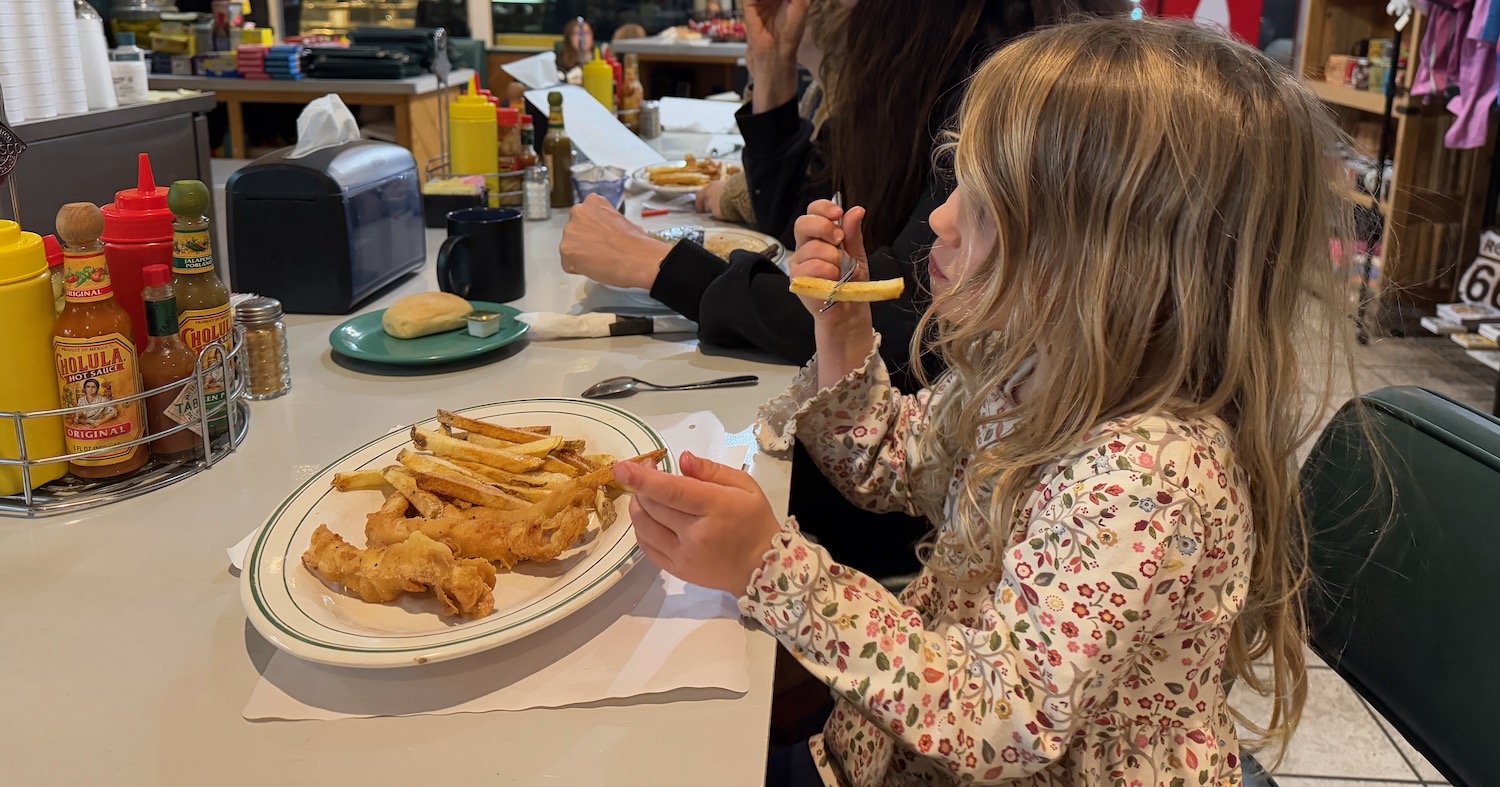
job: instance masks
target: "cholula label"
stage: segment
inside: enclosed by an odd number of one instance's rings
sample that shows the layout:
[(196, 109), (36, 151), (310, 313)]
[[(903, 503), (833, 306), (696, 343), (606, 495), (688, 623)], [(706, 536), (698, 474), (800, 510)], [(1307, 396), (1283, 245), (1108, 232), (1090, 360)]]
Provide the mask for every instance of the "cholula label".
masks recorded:
[[(117, 446), (144, 435), (144, 420), (140, 401), (122, 402), (117, 400), (140, 393), (140, 376), (133, 345), (120, 333), (82, 339), (54, 337), (54, 348), (64, 407), (87, 407), (82, 411), (65, 416), (65, 435), (67, 451), (71, 453)], [(135, 447), (128, 447), (73, 462), (83, 466), (102, 466), (118, 463), (131, 457)]]
[[(232, 350), (232, 321), (229, 306), (225, 305), (211, 309), (182, 311), (179, 317), (179, 335), (185, 345), (196, 354), (215, 341), (221, 341), (226, 348)], [(224, 369), (214, 369), (205, 374), (204, 405), (210, 414), (210, 427), (215, 430), (227, 426), (228, 413), (225, 404), (227, 396)], [(219, 358), (208, 356), (202, 361), (205, 366), (218, 362)]]

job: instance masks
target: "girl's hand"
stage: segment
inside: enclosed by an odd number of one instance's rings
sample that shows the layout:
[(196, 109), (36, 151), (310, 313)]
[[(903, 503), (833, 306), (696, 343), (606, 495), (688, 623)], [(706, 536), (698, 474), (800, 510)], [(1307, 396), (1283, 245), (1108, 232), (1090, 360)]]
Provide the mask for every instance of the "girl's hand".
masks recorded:
[[(866, 213), (862, 206), (843, 211), (827, 199), (810, 204), (807, 214), (797, 220), (794, 231), (798, 247), (789, 266), (790, 276), (808, 276), (836, 281), (840, 278), (839, 260), (844, 253), (851, 258), (857, 267), (851, 281), (864, 281), (869, 279), (868, 261), (861, 230)], [(873, 347), (874, 335), (870, 303), (836, 302), (825, 312), (823, 299), (801, 298), (814, 319), (820, 387), (832, 387), (851, 371), (861, 367)], [(842, 227), (836, 224), (842, 218)]]
[(774, 535), (780, 530), (780, 523), (760, 487), (747, 473), (683, 452), (679, 463), (682, 477), (632, 463), (617, 463), (614, 472), (616, 480), (634, 495), (629, 509), (640, 547), (654, 564), (688, 583), (726, 591), (736, 596), (744, 595), (752, 573), (761, 567)]
[(761, 113), (795, 99), (797, 88), (797, 54), (806, 30), (806, 16), (810, 0), (752, 0), (746, 11), (746, 64), (755, 88), (752, 98), (752, 112)]
[[(797, 219), (794, 228), (797, 249), (789, 265), (789, 274), (837, 281), (841, 278), (840, 261), (846, 254), (857, 268), (851, 281), (865, 281), (869, 279), (868, 262), (861, 231), (866, 212), (863, 207), (854, 207), (845, 212), (828, 200), (818, 200), (809, 206), (807, 214)], [(863, 314), (868, 316), (869, 304), (841, 302), (824, 312), (825, 300), (803, 297), (802, 301), (817, 321), (840, 321)], [(843, 227), (837, 223), (842, 218)]]

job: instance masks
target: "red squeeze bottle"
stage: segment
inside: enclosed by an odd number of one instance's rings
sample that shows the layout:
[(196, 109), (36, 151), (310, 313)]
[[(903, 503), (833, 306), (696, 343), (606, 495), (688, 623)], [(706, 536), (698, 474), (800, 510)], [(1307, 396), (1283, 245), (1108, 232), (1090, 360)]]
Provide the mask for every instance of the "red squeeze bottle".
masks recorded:
[(148, 155), (143, 153), (138, 156), (138, 184), (136, 188), (117, 192), (115, 202), (103, 207), (105, 258), (113, 283), (115, 300), (124, 308), (130, 317), (137, 337), (149, 336), (144, 304), (141, 294), (144, 287), (142, 270), (149, 265), (173, 265), (173, 215), (167, 205), (168, 188), (155, 186)]

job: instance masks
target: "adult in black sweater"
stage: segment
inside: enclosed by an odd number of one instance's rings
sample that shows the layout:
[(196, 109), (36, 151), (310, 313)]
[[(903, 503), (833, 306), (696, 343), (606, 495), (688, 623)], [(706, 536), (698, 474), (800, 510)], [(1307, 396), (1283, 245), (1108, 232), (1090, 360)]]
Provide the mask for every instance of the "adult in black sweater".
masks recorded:
[[(843, 191), (846, 206), (866, 206), (865, 236), (871, 279), (903, 278), (907, 285), (900, 300), (873, 304), (872, 317), (883, 338), (881, 351), (894, 383), (906, 392), (919, 389), (910, 349), (919, 316), (929, 303), (926, 253), (934, 239), (927, 216), (947, 199), (953, 184), (933, 163), (943, 133), (957, 113), (965, 80), (989, 54), (1011, 38), (1081, 13), (1119, 13), (1125, 6), (1118, 0), (862, 0), (850, 11), (841, 68), (828, 84), (829, 120), (815, 139), (811, 122), (796, 112), (796, 59), (805, 31), (806, 0), (762, 0), (747, 9), (751, 48), (746, 57), (755, 84), (752, 101), (739, 111), (738, 122), (745, 141), (743, 160), (758, 228), (792, 247), (794, 222), (812, 201)], [(699, 339), (706, 347), (759, 350), (794, 364), (805, 364), (815, 352), (812, 318), (788, 290), (788, 276), (761, 255), (736, 251), (727, 263), (694, 243), (665, 244), (650, 238), (602, 200), (576, 206), (561, 248), (564, 268), (612, 285), (649, 289), (652, 297), (699, 323)], [(878, 577), (914, 573), (919, 566), (910, 546), (929, 530), (924, 519), (865, 513), (844, 502), (801, 452), (794, 458), (790, 508), (803, 527), (854, 567)], [(926, 353), (920, 358), (930, 376), (941, 372), (939, 360)]]

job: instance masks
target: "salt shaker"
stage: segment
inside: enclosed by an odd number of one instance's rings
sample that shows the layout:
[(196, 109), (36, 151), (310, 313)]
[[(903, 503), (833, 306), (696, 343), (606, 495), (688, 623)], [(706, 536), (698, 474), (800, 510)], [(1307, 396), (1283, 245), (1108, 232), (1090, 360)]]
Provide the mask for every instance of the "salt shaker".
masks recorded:
[(661, 135), (662, 130), (660, 111), (660, 102), (655, 100), (643, 101), (640, 108), (639, 125), (639, 137), (643, 139), (653, 139)]
[(240, 303), (235, 310), (235, 320), (243, 330), (248, 374), (245, 397), (252, 400), (265, 400), (277, 398), (289, 392), (291, 385), (287, 334), (281, 303), (273, 298), (257, 296)]
[(545, 165), (538, 164), (527, 171), (524, 186), (524, 215), (526, 220), (548, 220), (551, 216), (551, 210), (550, 200), (551, 196), (548, 169)]

